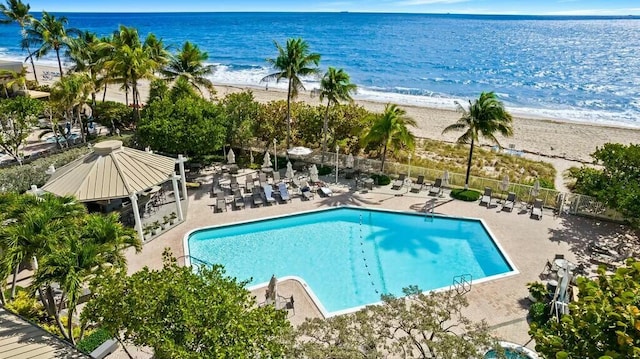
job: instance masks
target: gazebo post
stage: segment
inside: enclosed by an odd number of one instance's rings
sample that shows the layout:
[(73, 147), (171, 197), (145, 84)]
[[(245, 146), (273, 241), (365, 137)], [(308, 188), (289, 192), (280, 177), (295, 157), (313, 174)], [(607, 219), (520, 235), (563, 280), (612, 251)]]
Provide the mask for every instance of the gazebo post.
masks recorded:
[(135, 228), (141, 240), (144, 241), (144, 237), (142, 227), (139, 209), (138, 206), (137, 196), (136, 193), (133, 193), (129, 196), (130, 198), (133, 212), (135, 221)]
[[(174, 194), (175, 194), (178, 218), (181, 221), (185, 220), (184, 219), (183, 213), (182, 211), (181, 202), (178, 190), (178, 186), (177, 181), (180, 177), (176, 175), (174, 171), (171, 177), (173, 186)], [(186, 190), (185, 192), (185, 199), (186, 197)]]
[(182, 190), (184, 197), (185, 200), (188, 200), (187, 191), (186, 180), (184, 164), (187, 160), (183, 155), (178, 155), (178, 157), (177, 161), (179, 165), (179, 168), (182, 186)]

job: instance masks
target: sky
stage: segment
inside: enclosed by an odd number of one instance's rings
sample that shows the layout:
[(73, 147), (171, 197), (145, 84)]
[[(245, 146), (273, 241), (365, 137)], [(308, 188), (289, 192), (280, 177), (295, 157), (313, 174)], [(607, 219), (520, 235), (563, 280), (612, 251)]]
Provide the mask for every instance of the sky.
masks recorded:
[(231, 11), (250, 12), (279, 12), (283, 11), (302, 12), (332, 12), (336, 11), (369, 12), (432, 13), (485, 14), (551, 15), (640, 15), (640, 0), (634, 0), (181, 0), (97, 0), (22, 0), (31, 5), (32, 11), (69, 12), (227, 12)]

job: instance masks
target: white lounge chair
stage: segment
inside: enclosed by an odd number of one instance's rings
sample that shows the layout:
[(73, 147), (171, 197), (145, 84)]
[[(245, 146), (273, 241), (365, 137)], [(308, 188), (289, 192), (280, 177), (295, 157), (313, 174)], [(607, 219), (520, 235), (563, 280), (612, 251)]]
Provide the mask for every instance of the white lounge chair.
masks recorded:
[(265, 199), (267, 203), (276, 203), (276, 199), (274, 198), (273, 197), (273, 190), (271, 186), (272, 185), (265, 184), (264, 186), (263, 184), (264, 199)]
[(280, 196), (283, 202), (288, 202), (291, 200), (286, 184), (282, 182), (281, 181), (278, 185)]

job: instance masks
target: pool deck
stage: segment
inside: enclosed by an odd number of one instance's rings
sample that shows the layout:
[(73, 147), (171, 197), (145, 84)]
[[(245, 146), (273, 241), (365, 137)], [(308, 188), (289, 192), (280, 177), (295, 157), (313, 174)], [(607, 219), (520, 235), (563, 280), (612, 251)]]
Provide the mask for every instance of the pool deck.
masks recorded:
[[(257, 219), (328, 207), (345, 205), (387, 209), (411, 212), (424, 212), (426, 201), (436, 198), (435, 214), (479, 218), (483, 219), (495, 237), (517, 268), (519, 274), (474, 285), (467, 295), (470, 305), (465, 314), (472, 320), (486, 320), (498, 338), (531, 347), (526, 318), (529, 304), (526, 283), (539, 280), (546, 261), (552, 259), (555, 254), (564, 254), (568, 260), (589, 265), (588, 244), (626, 237), (638, 243), (638, 237), (625, 226), (568, 215), (554, 216), (552, 209), (545, 209), (541, 220), (531, 219), (526, 209), (521, 210), (518, 204), (511, 213), (501, 211), (501, 206), (494, 200), (491, 207), (480, 206), (478, 202), (464, 202), (451, 199), (446, 192), (443, 197), (429, 196), (426, 190), (413, 194), (405, 187), (399, 190), (392, 190), (391, 186), (377, 187), (369, 191), (355, 191), (350, 187), (354, 184), (341, 179), (342, 183), (330, 185), (334, 194), (328, 198), (316, 194), (314, 199), (306, 201), (293, 193), (290, 203), (237, 210), (228, 207), (226, 212), (213, 213), (211, 206), (215, 201), (207, 192), (211, 189), (212, 175), (202, 177), (203, 186), (189, 192), (188, 214), (185, 222), (144, 245), (143, 251), (138, 255), (129, 250), (127, 255), (130, 274), (144, 267), (161, 268), (163, 248), (170, 248), (180, 263), (184, 263), (183, 238), (187, 232), (202, 227)], [(283, 296), (293, 295), (295, 299), (295, 313), (289, 313), (289, 319), (295, 326), (308, 317), (321, 317), (321, 313), (306, 293), (302, 285), (294, 281), (283, 281), (278, 284), (278, 293)], [(264, 297), (264, 289), (258, 289), (253, 292), (258, 303)]]

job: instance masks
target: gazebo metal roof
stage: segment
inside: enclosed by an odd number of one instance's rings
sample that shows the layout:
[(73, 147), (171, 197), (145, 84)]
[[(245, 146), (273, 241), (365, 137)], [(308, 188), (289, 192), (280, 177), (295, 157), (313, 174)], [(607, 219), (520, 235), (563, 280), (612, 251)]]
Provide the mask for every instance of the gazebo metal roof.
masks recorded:
[(58, 169), (41, 189), (59, 196), (72, 195), (82, 202), (112, 199), (126, 197), (167, 181), (175, 169), (176, 159), (122, 146), (122, 141), (112, 141), (99, 142), (93, 146), (93, 152)]

